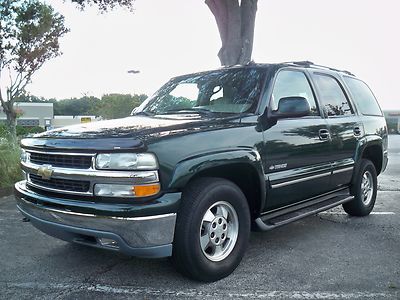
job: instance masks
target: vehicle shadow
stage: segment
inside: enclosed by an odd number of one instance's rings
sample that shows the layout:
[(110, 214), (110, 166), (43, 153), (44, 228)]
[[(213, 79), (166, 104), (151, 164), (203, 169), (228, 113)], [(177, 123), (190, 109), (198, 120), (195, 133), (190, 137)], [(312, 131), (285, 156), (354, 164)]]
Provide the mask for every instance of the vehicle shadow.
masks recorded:
[[(171, 283), (175, 283), (172, 287), (181, 288), (198, 288), (205, 284), (190, 280), (178, 273), (174, 268), (170, 258), (156, 259), (147, 259), (130, 257), (119, 253), (73, 244), (60, 242), (59, 246), (52, 249), (46, 258), (52, 261), (54, 268), (72, 276), (79, 270), (79, 277), (83, 277), (86, 283), (116, 286), (133, 286), (160, 287), (164, 286), (171, 288)], [(271, 275), (275, 267), (279, 267), (279, 272), (289, 273), (293, 271), (290, 264), (284, 264), (286, 269), (282, 271), (282, 263), (289, 260), (293, 262), (294, 269), (306, 259), (309, 247), (318, 239), (323, 239), (330, 235), (331, 227), (340, 226), (344, 224), (336, 224), (322, 219), (318, 216), (312, 216), (308, 218), (268, 232), (252, 232), (248, 249), (242, 262), (236, 271), (230, 276), (211, 285), (219, 285), (226, 281), (233, 282), (241, 278), (249, 278), (249, 274), (263, 274), (267, 272)], [(296, 264), (296, 259), (300, 260)]]

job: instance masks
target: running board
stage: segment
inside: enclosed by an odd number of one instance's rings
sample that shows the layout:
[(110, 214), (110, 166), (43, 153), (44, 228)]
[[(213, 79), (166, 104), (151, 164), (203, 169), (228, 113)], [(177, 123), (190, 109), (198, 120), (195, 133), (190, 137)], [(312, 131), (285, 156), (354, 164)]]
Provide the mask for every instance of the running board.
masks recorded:
[(355, 197), (347, 195), (338, 195), (330, 198), (324, 201), (313, 204), (291, 212), (276, 216), (267, 215), (257, 218), (255, 221), (257, 225), (260, 230), (265, 231), (273, 229), (277, 227), (285, 225), (303, 218), (323, 211), (327, 210), (344, 203), (351, 201)]

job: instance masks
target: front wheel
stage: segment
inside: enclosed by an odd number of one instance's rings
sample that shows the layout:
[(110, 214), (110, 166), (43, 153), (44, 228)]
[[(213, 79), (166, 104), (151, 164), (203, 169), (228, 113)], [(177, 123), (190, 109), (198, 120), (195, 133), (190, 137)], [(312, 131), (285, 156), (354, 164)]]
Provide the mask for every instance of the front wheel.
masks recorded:
[(218, 178), (200, 178), (191, 183), (184, 191), (181, 206), (178, 212), (173, 251), (173, 260), (177, 268), (185, 275), (197, 280), (209, 282), (218, 280), (229, 275), (239, 264), (247, 247), (250, 230), (250, 217), (249, 208), (245, 197), (241, 190), (233, 183), (227, 180)]
[(364, 216), (369, 215), (373, 208), (376, 200), (377, 190), (377, 175), (376, 170), (374, 165), (371, 161), (366, 159), (362, 159), (360, 163), (360, 168), (354, 183), (352, 187), (352, 194), (354, 195), (354, 199), (347, 203), (343, 204), (343, 208), (349, 215), (356, 216)]

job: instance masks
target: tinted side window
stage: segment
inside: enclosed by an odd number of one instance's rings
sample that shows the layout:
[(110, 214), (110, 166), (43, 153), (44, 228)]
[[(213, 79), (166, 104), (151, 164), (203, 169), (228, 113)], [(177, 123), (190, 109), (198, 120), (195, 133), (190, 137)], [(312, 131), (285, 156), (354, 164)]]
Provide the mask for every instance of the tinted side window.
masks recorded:
[(341, 87), (336, 79), (332, 77), (327, 75), (313, 74), (313, 78), (318, 89), (321, 98), (320, 100), (323, 107), (328, 116), (338, 116), (349, 115), (353, 114), (351, 107)]
[(314, 96), (308, 81), (304, 73), (299, 71), (283, 70), (278, 73), (275, 83), (272, 95), (271, 103), (270, 103), (272, 110), (277, 110), (278, 106), (278, 103), (281, 98), (287, 97), (298, 96), (306, 98), (309, 103), (311, 111), (311, 115), (319, 115)]
[(361, 113), (365, 115), (371, 115), (382, 116), (381, 110), (373, 94), (369, 88), (365, 83), (360, 80), (348, 77), (344, 77), (344, 80), (350, 89), (350, 91), (356, 104)]

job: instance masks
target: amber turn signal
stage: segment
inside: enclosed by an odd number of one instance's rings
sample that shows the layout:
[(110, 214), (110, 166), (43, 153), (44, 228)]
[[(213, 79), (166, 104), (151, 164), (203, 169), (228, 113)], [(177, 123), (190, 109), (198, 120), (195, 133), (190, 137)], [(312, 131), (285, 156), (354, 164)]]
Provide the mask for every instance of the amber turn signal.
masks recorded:
[(160, 184), (158, 183), (154, 183), (156, 184), (141, 185), (137, 185), (133, 186), (133, 190), (135, 197), (146, 197), (151, 196), (157, 194), (160, 190)]

